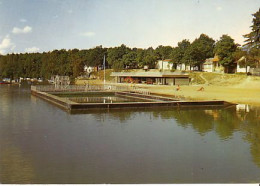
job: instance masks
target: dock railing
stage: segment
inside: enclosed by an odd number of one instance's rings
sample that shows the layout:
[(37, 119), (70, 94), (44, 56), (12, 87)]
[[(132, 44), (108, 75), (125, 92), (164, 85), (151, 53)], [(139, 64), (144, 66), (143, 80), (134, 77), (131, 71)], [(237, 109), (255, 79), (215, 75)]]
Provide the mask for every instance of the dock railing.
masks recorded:
[(90, 85), (65, 85), (61, 86), (49, 85), (41, 85), (31, 86), (31, 90), (33, 91), (48, 92), (82, 92), (101, 91), (105, 91), (124, 92), (130, 92), (147, 95), (150, 95), (150, 91), (146, 89), (133, 86), (115, 85), (105, 84), (107, 85), (97, 84), (92, 84)]

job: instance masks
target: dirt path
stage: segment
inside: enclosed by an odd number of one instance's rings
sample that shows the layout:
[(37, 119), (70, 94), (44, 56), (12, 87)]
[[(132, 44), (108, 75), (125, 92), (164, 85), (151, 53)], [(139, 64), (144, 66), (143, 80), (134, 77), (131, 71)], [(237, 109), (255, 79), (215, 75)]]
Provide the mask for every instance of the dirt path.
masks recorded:
[(202, 73), (201, 72), (199, 76), (206, 82), (204, 84), (208, 85), (209, 84), (208, 80), (203, 77)]

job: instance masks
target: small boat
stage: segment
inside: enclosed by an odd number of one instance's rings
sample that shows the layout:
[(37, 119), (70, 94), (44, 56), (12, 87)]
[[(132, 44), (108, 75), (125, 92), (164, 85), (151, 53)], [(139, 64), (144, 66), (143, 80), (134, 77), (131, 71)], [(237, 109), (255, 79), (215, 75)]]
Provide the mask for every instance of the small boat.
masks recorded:
[(0, 81), (0, 84), (10, 84), (10, 82)]

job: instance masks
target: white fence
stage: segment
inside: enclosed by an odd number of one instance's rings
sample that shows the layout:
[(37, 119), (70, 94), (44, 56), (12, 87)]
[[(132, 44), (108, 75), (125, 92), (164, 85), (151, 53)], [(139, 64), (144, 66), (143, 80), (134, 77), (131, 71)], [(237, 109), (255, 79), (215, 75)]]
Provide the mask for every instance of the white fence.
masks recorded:
[(35, 91), (48, 92), (80, 92), (99, 91), (122, 91), (120, 92), (127, 91), (142, 94), (146, 95), (150, 95), (150, 91), (146, 90), (148, 89), (134, 87), (134, 86), (111, 85), (107, 84), (108, 85), (73, 85), (61, 86), (47, 85), (43, 85), (31, 86), (31, 90)]

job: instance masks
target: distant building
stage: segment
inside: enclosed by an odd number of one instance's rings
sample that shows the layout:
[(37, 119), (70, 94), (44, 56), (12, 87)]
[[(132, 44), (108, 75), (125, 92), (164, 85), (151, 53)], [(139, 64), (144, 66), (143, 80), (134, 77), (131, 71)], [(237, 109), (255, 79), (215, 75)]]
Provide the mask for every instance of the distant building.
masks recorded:
[(236, 63), (237, 64), (236, 67), (236, 72), (239, 73), (246, 73), (250, 71), (250, 66), (246, 66), (246, 60), (245, 56), (241, 57)]
[(213, 57), (215, 58), (210, 58), (206, 59), (204, 63), (202, 65), (202, 71), (207, 72), (224, 72), (224, 68), (223, 66), (219, 64), (219, 60), (218, 56)]
[(188, 65), (187, 65), (183, 63), (179, 64), (176, 65), (176, 70), (185, 71), (198, 71), (199, 69), (199, 67), (197, 66), (193, 66), (195, 67)]
[(95, 71), (96, 70), (96, 71), (98, 70), (94, 68), (96, 67), (94, 67), (85, 65), (84, 68), (84, 72), (87, 72), (88, 74)]
[(179, 71), (183, 70), (184, 71), (189, 70), (189, 66), (183, 63), (179, 64), (176, 65), (176, 70), (181, 70)]
[(69, 76), (63, 76), (55, 75), (57, 76), (53, 76), (51, 77), (51, 81), (53, 81), (54, 82), (55, 86), (59, 86), (68, 85), (70, 84), (70, 80)]
[(170, 72), (146, 71), (139, 71), (135, 72), (112, 72), (111, 77), (115, 77), (115, 81), (118, 83), (131, 83), (150, 84), (169, 85), (189, 85), (190, 81), (189, 75), (185, 73), (181, 72)]
[(158, 60), (156, 66), (157, 69), (162, 70), (172, 70), (173, 68), (173, 63), (171, 63), (171, 59), (167, 59), (163, 60)]

